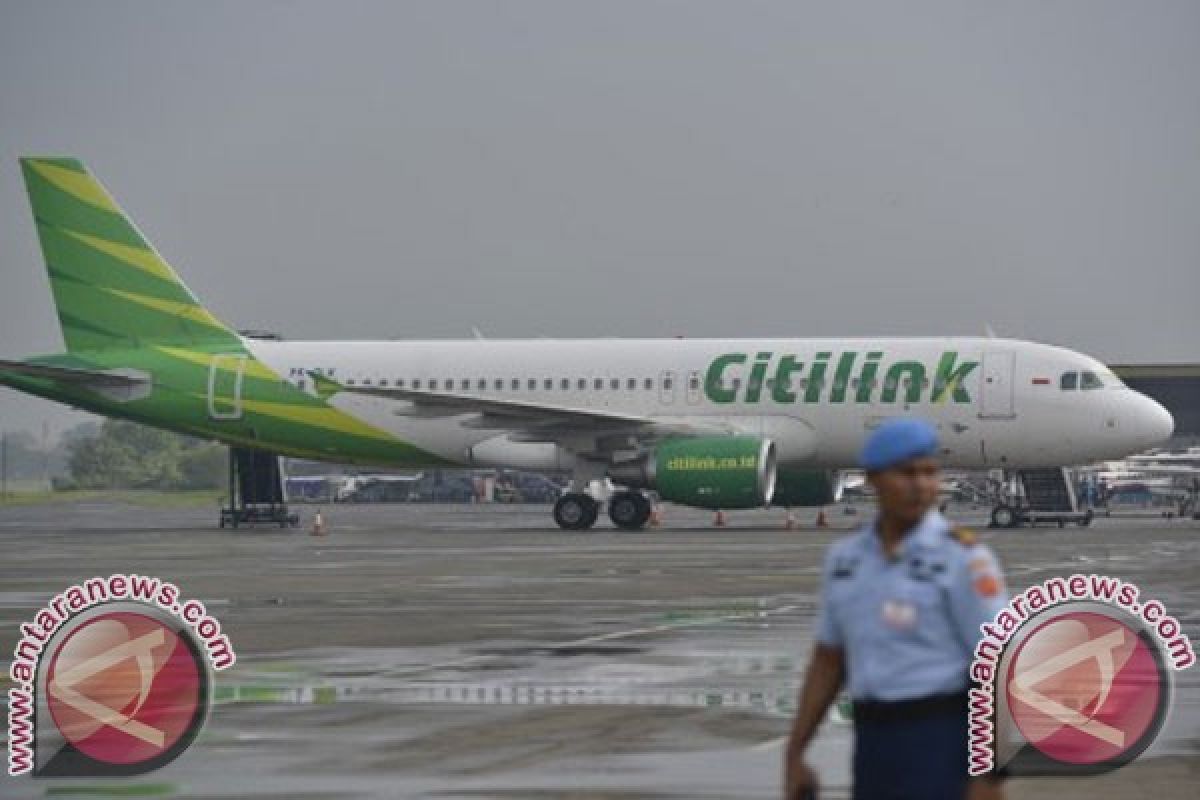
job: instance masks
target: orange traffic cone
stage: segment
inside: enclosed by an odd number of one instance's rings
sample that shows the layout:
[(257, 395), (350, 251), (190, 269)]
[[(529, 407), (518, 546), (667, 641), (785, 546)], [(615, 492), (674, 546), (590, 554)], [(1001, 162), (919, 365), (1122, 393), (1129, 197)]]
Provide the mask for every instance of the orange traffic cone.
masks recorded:
[(713, 523), (715, 527), (723, 527), (726, 525), (726, 521), (724, 513), (722, 510), (717, 510)]
[(322, 513), (319, 509), (314, 516), (312, 526), (311, 535), (316, 536), (324, 536), (326, 533), (326, 526)]
[(791, 509), (789, 508), (786, 513), (784, 524), (784, 530), (793, 530), (795, 527), (795, 516)]
[(829, 527), (825, 509), (823, 508), (819, 510), (816, 521), (816, 528), (827, 528)]

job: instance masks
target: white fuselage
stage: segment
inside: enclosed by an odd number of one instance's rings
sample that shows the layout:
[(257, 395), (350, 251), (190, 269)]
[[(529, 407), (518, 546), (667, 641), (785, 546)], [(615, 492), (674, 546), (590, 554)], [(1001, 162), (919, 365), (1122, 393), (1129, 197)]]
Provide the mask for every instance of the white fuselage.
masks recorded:
[[(1063, 348), (1016, 340), (965, 338), (483, 340), (339, 342), (246, 341), (255, 356), (288, 380), (315, 392), (309, 372), (318, 371), (347, 386), (393, 387), (443, 392), (575, 410), (600, 410), (670, 421), (720, 426), (773, 439), (782, 465), (834, 468), (853, 466), (866, 433), (885, 417), (921, 415), (939, 427), (945, 464), (963, 468), (1029, 467), (1071, 464), (1122, 457), (1158, 444), (1172, 434), (1172, 418), (1159, 404), (1123, 385), (1100, 361)], [(497, 429), (470, 425), (472, 414), (428, 416), (399, 412), (396, 399), (341, 393), (332, 402), (347, 413), (455, 464), (573, 469), (588, 443), (525, 441)]]

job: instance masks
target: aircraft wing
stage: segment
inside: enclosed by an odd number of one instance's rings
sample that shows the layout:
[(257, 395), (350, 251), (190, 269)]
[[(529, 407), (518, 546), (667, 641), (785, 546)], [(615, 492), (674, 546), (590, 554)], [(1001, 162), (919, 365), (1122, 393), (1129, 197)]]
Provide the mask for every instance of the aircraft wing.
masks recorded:
[(339, 392), (404, 401), (407, 406), (397, 409), (398, 414), (425, 417), (475, 415), (462, 423), (468, 427), (509, 431), (520, 441), (556, 441), (576, 435), (605, 436), (628, 434), (641, 439), (651, 439), (674, 435), (728, 434), (738, 432), (729, 426), (693, 420), (657, 418), (598, 409), (587, 409), (545, 404), (515, 399), (486, 398), (453, 392), (377, 386), (349, 386), (338, 384), (328, 377), (312, 374), (320, 392), (330, 393), (335, 383)]
[(1139, 476), (1147, 475), (1158, 476), (1188, 476), (1200, 474), (1200, 460), (1194, 464), (1190, 463), (1153, 463), (1139, 464), (1134, 472)]
[(1181, 453), (1140, 454), (1128, 457), (1126, 461), (1136, 466), (1138, 471), (1150, 468), (1169, 466), (1200, 467), (1200, 451), (1189, 451)]

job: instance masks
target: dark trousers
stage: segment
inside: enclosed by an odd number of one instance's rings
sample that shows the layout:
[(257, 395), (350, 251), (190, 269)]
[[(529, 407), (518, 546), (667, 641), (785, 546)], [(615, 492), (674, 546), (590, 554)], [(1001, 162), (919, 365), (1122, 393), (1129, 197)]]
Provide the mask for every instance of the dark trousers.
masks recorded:
[(964, 800), (967, 785), (968, 718), (964, 702), (962, 710), (946, 709), (914, 713), (855, 716), (854, 784), (853, 800)]

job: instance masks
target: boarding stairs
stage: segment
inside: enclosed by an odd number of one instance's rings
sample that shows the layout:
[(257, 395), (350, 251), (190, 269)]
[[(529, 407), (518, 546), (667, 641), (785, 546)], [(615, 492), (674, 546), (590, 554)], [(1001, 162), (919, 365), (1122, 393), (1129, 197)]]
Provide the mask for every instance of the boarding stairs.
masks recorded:
[(992, 527), (1016, 528), (1025, 525), (1035, 526), (1040, 523), (1055, 523), (1061, 528), (1071, 522), (1086, 527), (1093, 518), (1093, 510), (1081, 508), (1075, 488), (1072, 470), (1065, 468), (1041, 468), (1015, 471), (1017, 491), (1001, 499), (993, 509), (991, 520)]
[(286, 496), (286, 480), (281, 457), (273, 453), (240, 448), (230, 448), (228, 477), (229, 485), (228, 505), (221, 508), (219, 522), (221, 528), (251, 527), (262, 524), (283, 527), (298, 527), (299, 516), (289, 511)]

